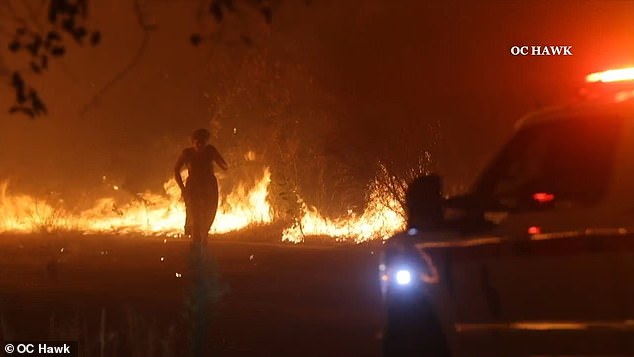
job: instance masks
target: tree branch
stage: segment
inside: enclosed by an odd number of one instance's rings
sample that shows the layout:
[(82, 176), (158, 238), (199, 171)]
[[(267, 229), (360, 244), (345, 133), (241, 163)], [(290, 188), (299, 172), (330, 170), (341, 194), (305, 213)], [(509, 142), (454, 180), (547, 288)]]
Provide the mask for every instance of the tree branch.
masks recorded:
[(134, 8), (137, 15), (137, 21), (143, 32), (143, 37), (142, 42), (135, 55), (129, 64), (114, 77), (109, 81), (96, 93), (88, 104), (84, 106), (80, 113), (82, 117), (93, 107), (97, 104), (103, 95), (109, 91), (113, 86), (127, 75), (138, 63), (142, 57), (146, 49), (149, 42), (149, 31), (153, 28), (146, 24), (141, 8), (139, 0), (135, 0), (135, 4)]
[[(16, 9), (11, 2), (11, 0), (5, 0), (4, 4), (5, 3), (6, 7), (9, 11), (12, 16), (14, 21), (23, 26), (27, 28), (29, 27), (29, 25), (25, 19), (19, 15)], [(36, 25), (38, 24), (35, 24), (37, 29), (41, 32), (41, 28)]]
[(33, 23), (35, 27), (40, 33), (44, 33), (44, 29), (42, 25), (40, 24), (38, 16), (42, 17), (41, 16), (42, 9), (46, 7), (46, 0), (44, 0), (43, 2), (42, 0), (40, 7), (37, 11), (32, 7), (28, 1), (24, 1), (23, 3), (30, 19)]
[(122, 79), (137, 65), (143, 54), (149, 42), (149, 35), (148, 31), (144, 31), (142, 42), (137, 52), (132, 60), (127, 66), (108, 82), (94, 95), (92, 100), (88, 104), (84, 106), (80, 113), (80, 116), (84, 116), (89, 110), (97, 104), (103, 95), (109, 91), (116, 83)]

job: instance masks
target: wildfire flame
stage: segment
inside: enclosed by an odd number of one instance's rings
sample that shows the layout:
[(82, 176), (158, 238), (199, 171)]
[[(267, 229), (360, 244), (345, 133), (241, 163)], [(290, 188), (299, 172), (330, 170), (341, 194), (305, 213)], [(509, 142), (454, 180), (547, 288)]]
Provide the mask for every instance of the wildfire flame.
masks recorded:
[[(58, 205), (26, 195), (11, 195), (8, 191), (8, 182), (0, 182), (0, 233), (10, 232), (27, 233), (47, 231), (80, 231), (88, 234), (109, 232), (124, 233), (140, 233), (146, 235), (164, 235), (176, 237), (182, 235), (185, 218), (185, 207), (178, 187), (173, 178), (164, 183), (164, 195), (148, 192), (138, 195), (136, 199), (122, 206), (117, 205), (117, 201), (112, 197), (99, 198), (91, 208), (78, 212), (71, 212)], [(339, 240), (349, 239), (359, 242), (377, 238), (386, 238), (404, 226), (404, 220), (395, 201), (387, 204), (377, 189), (370, 193), (368, 205), (362, 215), (355, 215), (350, 211), (347, 216), (335, 219), (324, 218), (315, 207), (308, 207), (304, 204), (302, 217), (292, 226), (283, 231), (281, 240), (296, 243), (302, 242), (305, 236), (329, 236)], [(267, 167), (260, 178), (250, 185), (240, 184), (221, 200), (211, 233), (223, 233), (239, 230), (254, 224), (270, 224), (273, 220), (272, 208), (267, 199), (268, 187), (270, 183), (270, 171)], [(119, 190), (119, 186), (113, 186), (113, 190)]]
[[(163, 234), (175, 237), (182, 233), (185, 219), (185, 206), (178, 187), (174, 179), (170, 179), (164, 185), (165, 195), (159, 195), (149, 192), (140, 195), (137, 199), (119, 208), (115, 199), (111, 197), (98, 199), (90, 209), (75, 213), (56, 207), (43, 200), (39, 200), (26, 195), (11, 195), (7, 194), (8, 182), (0, 183), (0, 232), (17, 232), (28, 233), (40, 231), (72, 230), (90, 233), (116, 232), (123, 233)], [(270, 172), (268, 167), (252, 188), (246, 189), (244, 184), (239, 185), (220, 203), (215, 223), (212, 228), (212, 233), (223, 233), (240, 229), (253, 224), (266, 224), (272, 221), (271, 208), (266, 198), (267, 190), (270, 180)]]
[(304, 213), (299, 221), (291, 227), (284, 230), (282, 236), (282, 240), (297, 243), (303, 242), (305, 236), (329, 236), (341, 240), (352, 239), (358, 243), (373, 239), (385, 239), (404, 227), (405, 223), (401, 209), (396, 200), (386, 199), (377, 186), (372, 186), (368, 203), (363, 213), (358, 216), (350, 211), (348, 216), (335, 219), (329, 219), (322, 216), (315, 207), (308, 208), (303, 204)]

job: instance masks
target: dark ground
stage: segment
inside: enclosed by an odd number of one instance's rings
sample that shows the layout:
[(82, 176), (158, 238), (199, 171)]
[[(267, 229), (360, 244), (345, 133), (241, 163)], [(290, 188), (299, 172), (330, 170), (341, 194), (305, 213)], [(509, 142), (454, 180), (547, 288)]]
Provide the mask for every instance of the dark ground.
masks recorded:
[[(84, 236), (69, 234), (51, 235), (0, 235), (0, 340), (45, 339), (79, 340), (81, 356), (188, 356), (191, 336), (186, 295), (191, 289), (191, 270), (188, 263), (189, 242), (183, 239), (148, 238), (127, 236)], [(273, 235), (268, 239), (256, 230), (213, 239), (208, 248), (215, 262), (219, 285), (214, 291), (223, 291), (221, 298), (213, 307), (206, 356), (380, 356), (381, 313), (377, 274), (378, 242), (360, 245), (315, 242), (298, 245), (278, 243)]]

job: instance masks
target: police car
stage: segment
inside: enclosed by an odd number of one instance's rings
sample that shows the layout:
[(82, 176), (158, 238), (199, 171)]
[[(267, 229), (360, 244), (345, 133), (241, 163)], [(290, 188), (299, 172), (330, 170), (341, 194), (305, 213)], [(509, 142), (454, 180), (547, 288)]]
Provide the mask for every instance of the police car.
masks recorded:
[(441, 218), (427, 229), (412, 228), (387, 240), (379, 269), (386, 310), (386, 324), (383, 338), (385, 356), (511, 356), (634, 355), (634, 67), (591, 74), (587, 78), (588, 86), (584, 100), (529, 115), (518, 123), (515, 134), (479, 177), (469, 194), (440, 201)]

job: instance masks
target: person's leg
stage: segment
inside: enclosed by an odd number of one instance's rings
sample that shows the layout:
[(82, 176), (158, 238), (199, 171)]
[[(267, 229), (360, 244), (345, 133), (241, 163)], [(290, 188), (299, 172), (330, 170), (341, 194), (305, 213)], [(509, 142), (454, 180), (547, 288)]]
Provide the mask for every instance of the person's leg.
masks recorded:
[(214, 180), (211, 190), (209, 199), (206, 203), (205, 224), (203, 239), (203, 244), (206, 245), (209, 232), (214, 221), (217, 213), (219, 196), (218, 189), (217, 181)]
[(188, 188), (186, 185), (182, 192), (182, 197), (185, 204), (185, 211), (186, 215), (184, 225), (184, 233), (186, 237), (190, 236), (191, 232), (190, 227), (190, 221), (192, 212), (191, 211), (191, 206), (188, 197), (190, 196), (188, 193)]
[(184, 227), (184, 232), (185, 236), (190, 237), (192, 236), (192, 218), (194, 213), (193, 210), (192, 204), (186, 200), (185, 202), (186, 210), (186, 215)]
[(189, 198), (188, 211), (186, 222), (190, 233), (192, 249), (199, 249), (201, 245), (202, 237), (203, 237), (202, 230), (204, 229), (205, 215), (205, 208), (202, 204), (201, 200), (199, 196), (193, 196)]

